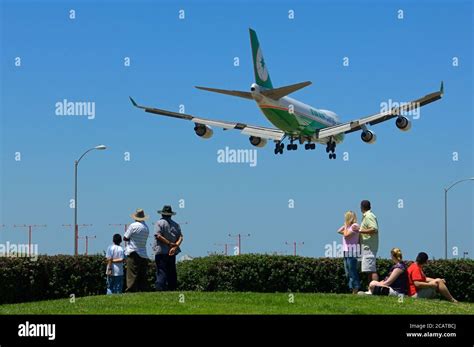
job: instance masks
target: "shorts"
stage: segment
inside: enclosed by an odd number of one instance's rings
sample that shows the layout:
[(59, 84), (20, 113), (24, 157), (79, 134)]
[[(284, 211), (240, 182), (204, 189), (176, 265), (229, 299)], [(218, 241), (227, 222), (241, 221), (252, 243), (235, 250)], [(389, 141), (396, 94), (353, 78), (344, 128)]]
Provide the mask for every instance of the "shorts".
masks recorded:
[(418, 292), (411, 297), (415, 298), (422, 298), (431, 299), (435, 298), (437, 293), (435, 288), (427, 287), (429, 288), (422, 288), (417, 291)]
[(364, 252), (362, 253), (361, 262), (361, 270), (362, 272), (371, 273), (375, 273), (376, 271), (376, 254), (371, 252)]

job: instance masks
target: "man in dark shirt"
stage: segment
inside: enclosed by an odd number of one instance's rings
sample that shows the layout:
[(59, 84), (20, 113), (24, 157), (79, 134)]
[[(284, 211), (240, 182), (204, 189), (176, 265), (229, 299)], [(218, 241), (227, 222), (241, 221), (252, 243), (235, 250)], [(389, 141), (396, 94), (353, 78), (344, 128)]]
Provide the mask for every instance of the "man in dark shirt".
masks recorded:
[(171, 216), (176, 214), (169, 205), (165, 205), (162, 210), (157, 211), (163, 216), (155, 225), (155, 240), (153, 248), (155, 252), (156, 272), (156, 280), (155, 287), (157, 291), (176, 290), (177, 286), (176, 260), (176, 256), (180, 251), (180, 246), (183, 240), (183, 236), (179, 224), (172, 220)]

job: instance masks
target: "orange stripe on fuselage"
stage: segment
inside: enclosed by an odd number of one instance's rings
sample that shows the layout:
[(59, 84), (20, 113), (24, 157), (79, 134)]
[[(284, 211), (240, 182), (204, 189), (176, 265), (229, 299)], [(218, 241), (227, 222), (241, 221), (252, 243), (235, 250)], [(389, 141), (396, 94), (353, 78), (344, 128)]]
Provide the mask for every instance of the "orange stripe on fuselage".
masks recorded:
[(287, 111), (289, 110), (287, 108), (281, 107), (270, 105), (265, 105), (263, 104), (258, 106), (261, 108), (265, 108), (276, 109)]

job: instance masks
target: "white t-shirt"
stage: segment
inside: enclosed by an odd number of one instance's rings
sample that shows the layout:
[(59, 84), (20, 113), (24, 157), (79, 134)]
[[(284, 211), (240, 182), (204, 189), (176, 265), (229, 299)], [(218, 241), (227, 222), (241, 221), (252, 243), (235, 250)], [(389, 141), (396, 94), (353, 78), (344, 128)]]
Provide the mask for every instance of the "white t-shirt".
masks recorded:
[[(109, 259), (123, 259), (124, 257), (124, 251), (122, 247), (114, 244), (109, 246), (106, 252), (106, 258)], [(119, 262), (121, 263), (112, 263), (112, 276), (123, 276), (123, 262)]]
[(133, 222), (128, 228), (124, 235), (125, 239), (126, 238), (130, 240), (126, 243), (125, 253), (128, 257), (132, 252), (137, 252), (138, 255), (143, 258), (148, 258), (147, 253), (146, 246), (146, 242), (149, 235), (149, 231), (148, 227), (145, 222)]

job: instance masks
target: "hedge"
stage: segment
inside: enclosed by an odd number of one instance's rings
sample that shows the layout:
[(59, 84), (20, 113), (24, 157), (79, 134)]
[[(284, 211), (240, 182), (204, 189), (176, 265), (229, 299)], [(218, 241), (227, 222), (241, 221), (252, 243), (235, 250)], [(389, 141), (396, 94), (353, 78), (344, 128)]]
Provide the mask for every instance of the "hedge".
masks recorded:
[[(342, 258), (312, 258), (287, 256), (254, 255), (228, 256), (213, 256), (195, 259), (181, 263), (178, 269), (179, 286), (181, 290), (216, 291), (245, 291), (268, 292), (309, 292), (332, 293), (349, 293), (345, 277)], [(455, 298), (461, 301), (474, 302), (474, 260), (432, 260), (424, 268), (425, 276), (445, 278), (449, 289)], [(393, 264), (389, 259), (377, 259), (377, 267), (380, 279), (385, 278)], [(362, 285), (366, 289), (368, 280), (366, 276), (361, 275)], [(412, 262), (407, 262), (408, 266)]]
[[(243, 291), (266, 292), (303, 292), (348, 293), (342, 261), (340, 258), (311, 258), (288, 256), (258, 255), (241, 255), (239, 256), (211, 256), (178, 263), (178, 272), (179, 290), (194, 291)], [(0, 304), (63, 298), (67, 298), (73, 293), (76, 297), (105, 294), (105, 263), (103, 255), (77, 256), (57, 255), (59, 256), (39, 256), (36, 261), (25, 258), (14, 258), (0, 257)], [(434, 260), (425, 267), (426, 276), (445, 278), (452, 293), (458, 300), (474, 302), (474, 260)], [(154, 290), (155, 272), (154, 262), (150, 261), (147, 277), (148, 290)], [(377, 259), (380, 278), (385, 277), (391, 265), (388, 259)], [(362, 275), (363, 284), (367, 286), (367, 279)]]

